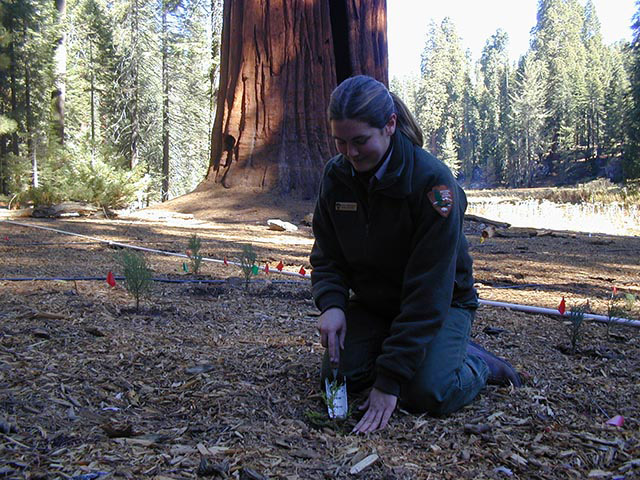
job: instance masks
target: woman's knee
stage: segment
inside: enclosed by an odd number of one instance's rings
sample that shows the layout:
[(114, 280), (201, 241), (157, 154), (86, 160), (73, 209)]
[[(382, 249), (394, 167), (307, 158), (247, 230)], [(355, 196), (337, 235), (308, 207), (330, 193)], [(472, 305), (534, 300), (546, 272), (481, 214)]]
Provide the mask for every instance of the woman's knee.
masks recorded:
[(428, 385), (421, 388), (410, 388), (401, 394), (401, 405), (407, 410), (413, 413), (427, 413), (434, 416), (443, 416), (451, 413), (460, 407), (456, 401), (456, 392), (460, 388), (456, 388), (453, 380), (446, 384), (441, 383)]

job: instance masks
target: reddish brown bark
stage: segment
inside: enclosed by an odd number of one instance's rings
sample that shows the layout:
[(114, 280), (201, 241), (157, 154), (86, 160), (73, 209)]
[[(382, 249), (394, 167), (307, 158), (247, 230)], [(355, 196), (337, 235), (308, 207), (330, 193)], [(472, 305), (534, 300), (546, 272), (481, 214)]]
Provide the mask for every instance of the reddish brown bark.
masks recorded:
[[(387, 82), (386, 0), (340, 2), (323, 0), (224, 0), (220, 82), (216, 116), (212, 132), (210, 168), (207, 181), (202, 187), (209, 188), (214, 181), (229, 186), (242, 186), (310, 196), (314, 193), (325, 162), (333, 152), (326, 115), (326, 109), (331, 92), (341, 77), (359, 73), (366, 73)], [(332, 26), (341, 14), (344, 18), (348, 35), (333, 37)], [(336, 56), (345, 60), (348, 67), (336, 74)]]
[(364, 74), (369, 75), (388, 85), (388, 64), (386, 14), (386, 0), (348, 0), (347, 5), (348, 9), (347, 13), (350, 21), (349, 36), (349, 45), (351, 57), (356, 60), (352, 64), (352, 70), (351, 75)]

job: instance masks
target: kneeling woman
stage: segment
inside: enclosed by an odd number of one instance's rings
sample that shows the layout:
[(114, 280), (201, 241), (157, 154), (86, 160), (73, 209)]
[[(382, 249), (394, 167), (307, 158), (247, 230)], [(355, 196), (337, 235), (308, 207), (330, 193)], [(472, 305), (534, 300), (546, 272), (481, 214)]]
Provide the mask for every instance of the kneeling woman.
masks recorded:
[(324, 172), (313, 220), (315, 240), (311, 255), (313, 295), (321, 314), (318, 325), (322, 343), (327, 349), (323, 363), (323, 379), (336, 367), (347, 378), (348, 392), (353, 393), (371, 388), (362, 409), (366, 411), (353, 431), (365, 433), (385, 427), (398, 402), (409, 411), (446, 415), (471, 402), (488, 381), (520, 385), (518, 375), (509, 364), (468, 341), (477, 303), (477, 295), (473, 285), (472, 264), (463, 230), (466, 197), (447, 167), (422, 148), (422, 133), (405, 105), (379, 82), (368, 76), (355, 76), (341, 83), (332, 94), (328, 111), (332, 134), (339, 154), (328, 162)]

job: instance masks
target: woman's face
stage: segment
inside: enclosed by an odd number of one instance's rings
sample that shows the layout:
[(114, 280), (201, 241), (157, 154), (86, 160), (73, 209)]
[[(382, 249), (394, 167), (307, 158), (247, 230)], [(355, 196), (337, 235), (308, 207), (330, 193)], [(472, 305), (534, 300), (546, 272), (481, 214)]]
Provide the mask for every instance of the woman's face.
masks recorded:
[(389, 147), (391, 137), (395, 131), (396, 125), (396, 115), (392, 114), (386, 125), (381, 129), (370, 126), (368, 123), (353, 119), (334, 120), (330, 121), (332, 133), (338, 152), (345, 156), (357, 172), (367, 172), (376, 166)]

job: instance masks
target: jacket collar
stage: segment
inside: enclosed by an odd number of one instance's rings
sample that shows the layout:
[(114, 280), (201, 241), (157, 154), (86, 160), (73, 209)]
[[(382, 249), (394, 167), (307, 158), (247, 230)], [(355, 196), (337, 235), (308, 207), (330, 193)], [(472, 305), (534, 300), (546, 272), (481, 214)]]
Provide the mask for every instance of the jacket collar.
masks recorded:
[[(376, 179), (372, 191), (392, 197), (397, 198), (403, 198), (411, 193), (412, 173), (414, 161), (414, 146), (408, 138), (397, 129), (392, 138), (393, 147), (389, 161), (386, 170), (380, 179)], [(353, 175), (352, 166), (343, 155), (339, 155), (336, 160), (335, 167), (335, 171), (338, 177), (344, 182), (350, 185), (356, 180)]]
[(386, 171), (373, 190), (379, 191), (391, 197), (400, 198), (407, 196), (411, 191), (412, 170), (414, 159), (414, 146), (406, 136), (397, 130), (393, 137), (393, 150)]

